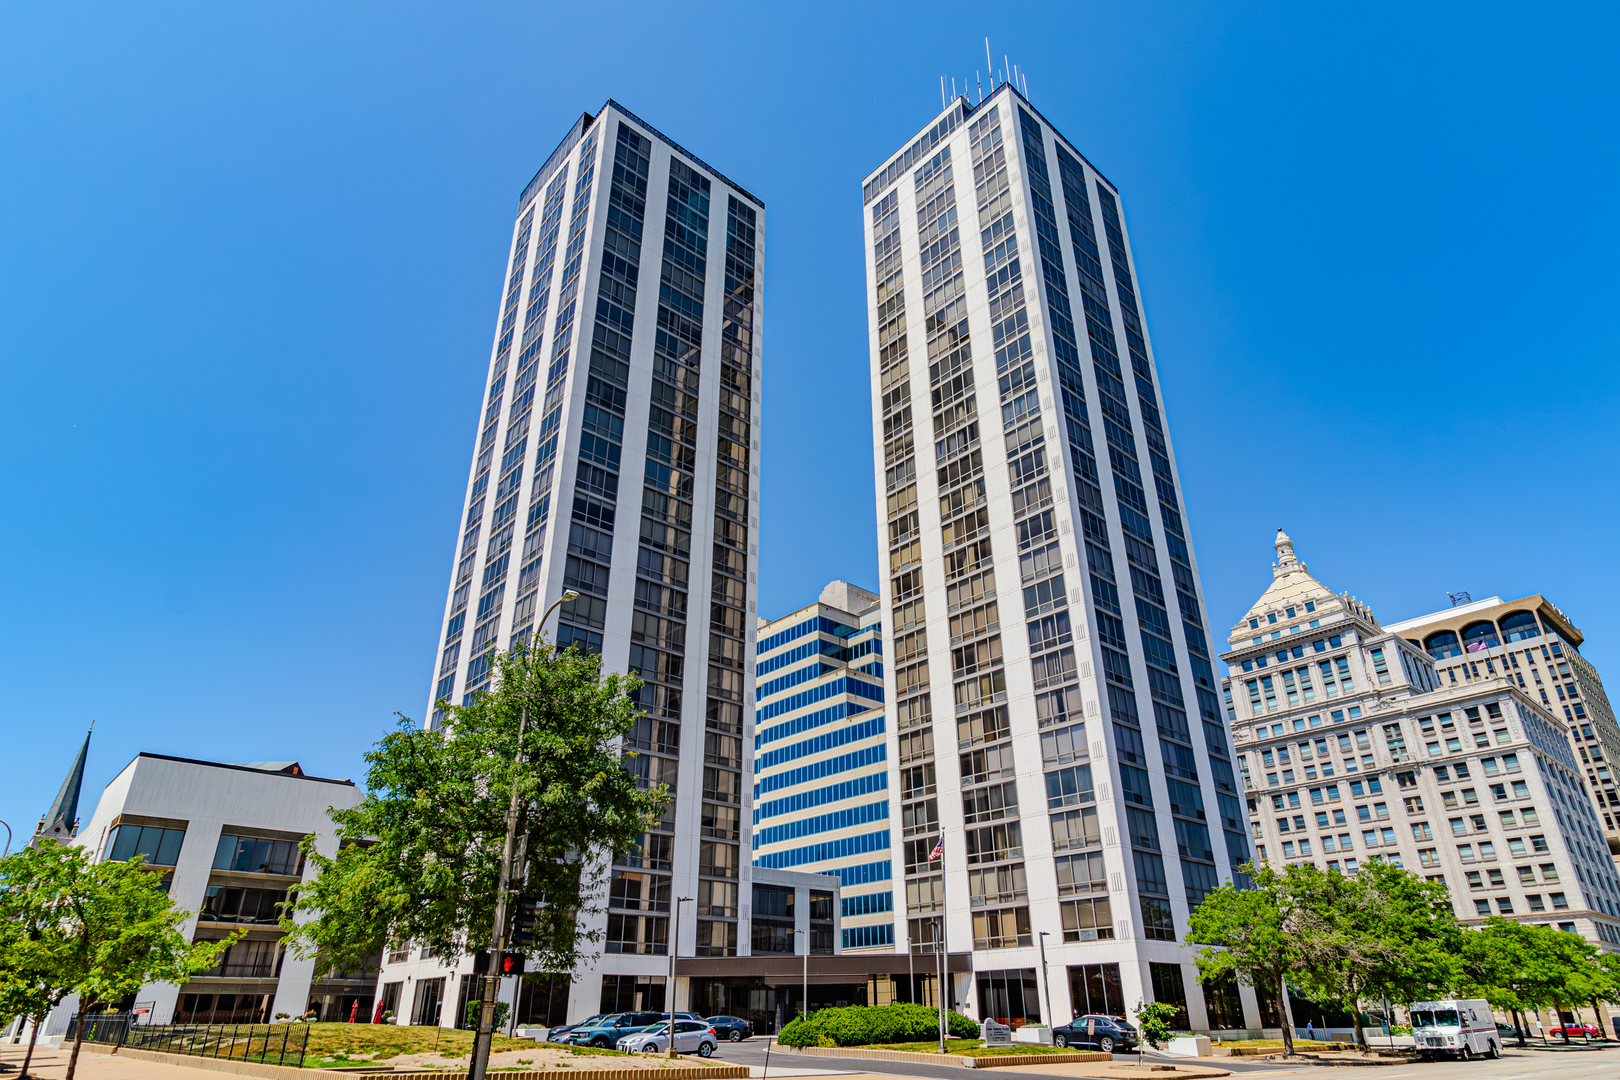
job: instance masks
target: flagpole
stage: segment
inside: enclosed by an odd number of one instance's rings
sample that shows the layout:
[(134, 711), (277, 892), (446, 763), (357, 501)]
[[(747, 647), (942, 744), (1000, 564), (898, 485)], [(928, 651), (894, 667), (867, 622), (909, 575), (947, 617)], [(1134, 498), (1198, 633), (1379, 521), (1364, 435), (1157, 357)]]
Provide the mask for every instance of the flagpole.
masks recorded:
[(940, 1018), (940, 1054), (946, 1054), (946, 1041), (948, 1029), (945, 978), (946, 980), (946, 947), (945, 943), (946, 905), (946, 881), (942, 833), (936, 849), (940, 863), (941, 879), (940, 902), (940, 928), (936, 940), (936, 951), (939, 957), (938, 964), (938, 985)]

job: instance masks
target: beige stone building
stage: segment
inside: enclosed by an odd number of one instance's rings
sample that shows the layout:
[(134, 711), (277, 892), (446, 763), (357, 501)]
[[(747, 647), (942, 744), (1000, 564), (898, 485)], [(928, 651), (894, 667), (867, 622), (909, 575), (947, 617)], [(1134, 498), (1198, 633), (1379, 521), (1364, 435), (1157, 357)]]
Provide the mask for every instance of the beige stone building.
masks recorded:
[(1291, 540), (1279, 530), (1272, 584), (1230, 632), (1224, 695), (1242, 772), (1256, 859), (1278, 865), (1306, 861), (1351, 873), (1367, 862), (1384, 860), (1447, 884), (1460, 920), (1475, 924), (1494, 914), (1549, 925), (1586, 937), (1607, 951), (1620, 951), (1620, 881), (1563, 713), (1509, 673), (1452, 678), (1406, 633), (1382, 626), (1368, 606), (1322, 585), (1297, 558)]
[(1508, 602), (1494, 596), (1385, 627), (1422, 648), (1433, 658), (1443, 681), (1452, 686), (1507, 678), (1566, 722), (1587, 786), (1602, 819), (1610, 855), (1620, 859), (1620, 791), (1613, 770), (1620, 757), (1620, 727), (1597, 670), (1579, 653), (1585, 637), (1562, 610), (1538, 593)]

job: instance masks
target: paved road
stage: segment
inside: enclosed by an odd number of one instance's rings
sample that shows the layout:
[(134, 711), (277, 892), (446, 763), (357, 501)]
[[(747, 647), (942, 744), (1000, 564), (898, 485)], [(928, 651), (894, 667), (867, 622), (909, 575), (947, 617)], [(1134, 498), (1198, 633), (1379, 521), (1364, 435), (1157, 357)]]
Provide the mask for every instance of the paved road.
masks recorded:
[[(1556, 1074), (1557, 1080), (1616, 1080), (1620, 1075), (1620, 1046), (1583, 1052), (1508, 1048), (1501, 1059), (1489, 1061), (1415, 1063), (1384, 1066), (1360, 1080), (1548, 1080)], [(858, 1074), (874, 1074), (985, 1080), (987, 1076), (1021, 1073), (1017, 1068), (988, 1073), (979, 1070), (920, 1063), (806, 1056), (773, 1050), (769, 1056), (769, 1077), (822, 1076)], [(1303, 1066), (1221, 1058), (1199, 1061), (1237, 1074), (1266, 1073), (1315, 1079), (1323, 1066)], [(754, 1038), (739, 1044), (723, 1044), (715, 1059), (749, 1065), (754, 1078), (764, 1076), (768, 1039)], [(1086, 1076), (1085, 1064), (1039, 1067), (1043, 1075)], [(1149, 1052), (1147, 1058), (1167, 1062), (1193, 1063), (1187, 1059), (1171, 1058)], [(1135, 1062), (1136, 1054), (1114, 1054), (1115, 1061)]]

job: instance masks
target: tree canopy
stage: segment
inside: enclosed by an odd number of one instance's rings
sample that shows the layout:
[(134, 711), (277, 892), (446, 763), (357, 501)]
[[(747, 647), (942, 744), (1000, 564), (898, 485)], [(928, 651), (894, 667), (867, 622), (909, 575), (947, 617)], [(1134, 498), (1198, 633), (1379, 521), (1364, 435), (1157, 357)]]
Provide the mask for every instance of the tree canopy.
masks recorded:
[(316, 875), (295, 889), (294, 916), (283, 921), (291, 947), (301, 955), (319, 954), (339, 967), (360, 968), (386, 948), (413, 942), (448, 956), (490, 947), (507, 807), (515, 787), (521, 807), (513, 888), (541, 903), (530, 954), (530, 970), (570, 972), (601, 933), (582, 931), (580, 916), (601, 910), (600, 889), (610, 861), (631, 852), (669, 801), (663, 787), (646, 788), (626, 769), (617, 739), (630, 733), (638, 715), (634, 699), (639, 679), (600, 672), (600, 658), (573, 649), (556, 654), (543, 642), (532, 649), (522, 642), (495, 657), (492, 687), (462, 707), (440, 702), (444, 720), (440, 730), (424, 730), (405, 718), (367, 754), (366, 798), (354, 808), (331, 811), (341, 848), (329, 858), (304, 845)]
[(1361, 1004), (1383, 1000), (1401, 1004), (1450, 996), (1486, 998), (1494, 1008), (1511, 1011), (1578, 1006), (1620, 996), (1620, 957), (1603, 954), (1577, 934), (1497, 916), (1476, 929), (1459, 926), (1447, 887), (1382, 861), (1369, 861), (1351, 876), (1300, 862), (1283, 868), (1243, 866), (1253, 885), (1246, 889), (1227, 884), (1210, 893), (1189, 917), (1189, 940), (1205, 945), (1196, 955), (1201, 983), (1232, 972), (1244, 983), (1279, 995), (1283, 1003), (1285, 1053), (1293, 1053), (1292, 1026), (1286, 1003), (1290, 984), (1315, 1001), (1334, 1003), (1352, 1016), (1358, 1044), (1366, 1046)]
[(1253, 887), (1239, 888), (1228, 881), (1208, 894), (1189, 916), (1189, 940), (1205, 945), (1196, 954), (1200, 982), (1209, 982), (1230, 972), (1242, 983), (1279, 996), (1284, 1019), (1282, 1024), (1285, 1054), (1293, 1054), (1293, 1039), (1287, 1003), (1287, 978), (1302, 969), (1303, 953), (1297, 932), (1294, 891), (1289, 888), (1288, 876), (1265, 865), (1246, 864), (1240, 868)]
[(0, 860), (0, 920), (14, 924), (13, 938), (0, 965), (0, 996), (37, 1016), (69, 995), (77, 993), (79, 1022), (67, 1073), (68, 1080), (74, 1076), (86, 1015), (94, 1005), (115, 1003), (150, 982), (185, 982), (189, 977), (214, 965), (232, 940), (189, 943), (180, 929), (193, 914), (175, 907), (156, 874), (144, 866), (143, 860), (94, 862), (85, 848), (47, 843)]
[(1290, 983), (1315, 1000), (1333, 1002), (1352, 1014), (1358, 1044), (1365, 1046), (1359, 1003), (1384, 998), (1402, 1002), (1445, 991), (1453, 981), (1453, 956), (1458, 944), (1458, 927), (1445, 887), (1383, 862), (1370, 862), (1353, 875), (1321, 870), (1310, 863), (1289, 865), (1280, 872), (1268, 866), (1245, 866), (1253, 887), (1241, 889), (1229, 884), (1212, 892), (1190, 916), (1190, 939), (1207, 945), (1196, 956), (1202, 983), (1232, 971), (1244, 982), (1277, 994), (1283, 1004), (1285, 1052), (1292, 1053), (1292, 1026), (1286, 1003)]
[(1294, 932), (1303, 955), (1298, 984), (1313, 1000), (1333, 1002), (1352, 1016), (1357, 1045), (1366, 1048), (1360, 1004), (1372, 1000), (1412, 1001), (1445, 993), (1452, 984), (1459, 930), (1446, 886), (1429, 881), (1380, 860), (1366, 863), (1352, 876), (1309, 866), (1290, 867), (1289, 885), (1295, 898)]
[(1493, 915), (1482, 927), (1463, 933), (1459, 946), (1455, 980), (1458, 994), (1483, 997), (1496, 1008), (1513, 1011), (1557, 1009), (1620, 995), (1620, 959), (1608, 953), (1600, 957), (1595, 947), (1576, 934)]

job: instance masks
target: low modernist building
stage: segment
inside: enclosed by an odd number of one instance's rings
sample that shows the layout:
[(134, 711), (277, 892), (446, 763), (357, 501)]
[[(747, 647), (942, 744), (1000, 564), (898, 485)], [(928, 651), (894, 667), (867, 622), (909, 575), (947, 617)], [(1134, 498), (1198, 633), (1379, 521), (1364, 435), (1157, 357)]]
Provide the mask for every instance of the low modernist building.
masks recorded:
[(1279, 530), (1273, 582), (1228, 636), (1226, 702), (1245, 783), (1248, 815), (1258, 859), (1273, 864), (1304, 862), (1353, 874), (1363, 863), (1383, 860), (1447, 885), (1461, 921), (1472, 924), (1498, 915), (1572, 931), (1611, 951), (1620, 951), (1620, 884), (1565, 717), (1508, 670), (1450, 679), (1409, 628), (1383, 627), (1365, 604), (1322, 586), (1296, 557), (1291, 540)]
[[(296, 761), (228, 764), (141, 753), (107, 785), (93, 815), (69, 842), (88, 848), (98, 860), (126, 860), (138, 856), (161, 877), (177, 906), (197, 914), (181, 930), (194, 941), (221, 940), (240, 930), (246, 935), (227, 950), (218, 965), (183, 984), (147, 984), (125, 1006), (146, 1009), (152, 1023), (264, 1023), (281, 1013), (297, 1016), (313, 1008), (325, 1020), (372, 1017), (372, 975), (331, 971), (315, 960), (298, 958), (285, 950), (277, 906), (308, 871), (298, 843), (313, 834), (317, 852), (334, 855), (339, 844), (327, 810), (357, 805), (363, 795), (352, 781), (306, 776)], [(44, 1033), (61, 1034), (78, 1003), (69, 997), (52, 1015)]]

